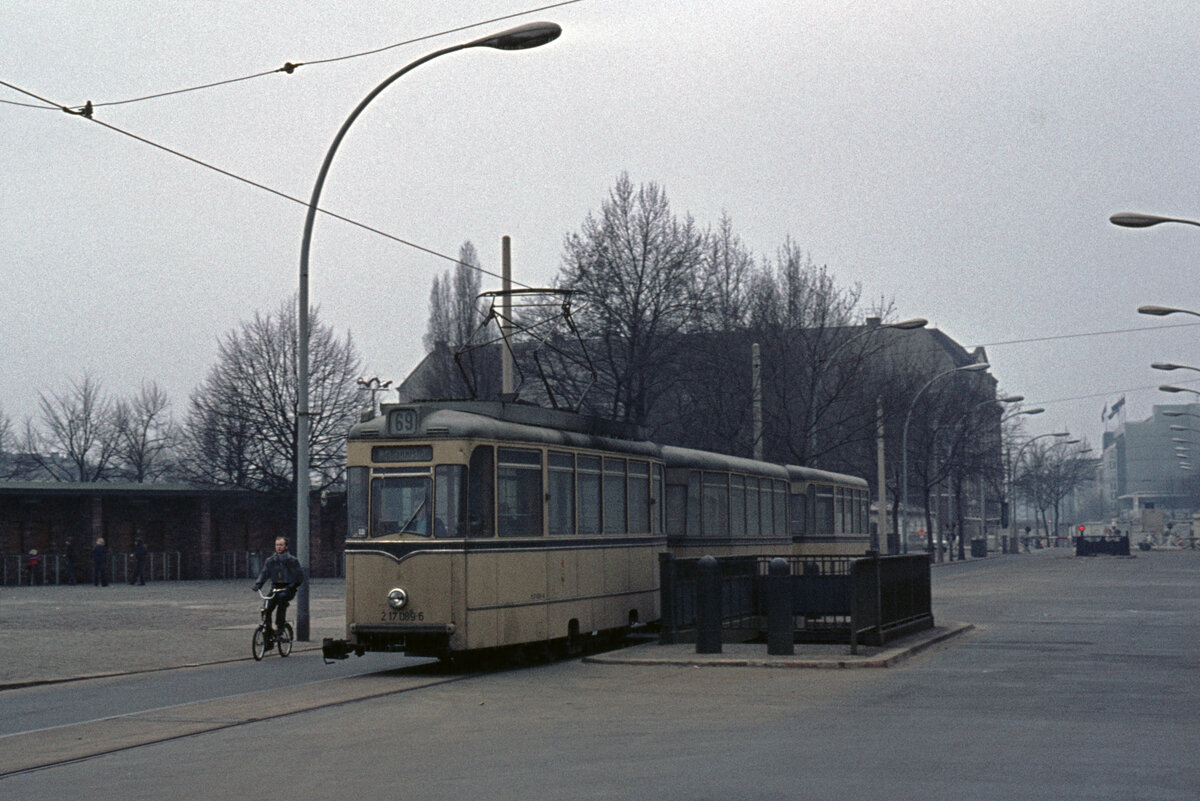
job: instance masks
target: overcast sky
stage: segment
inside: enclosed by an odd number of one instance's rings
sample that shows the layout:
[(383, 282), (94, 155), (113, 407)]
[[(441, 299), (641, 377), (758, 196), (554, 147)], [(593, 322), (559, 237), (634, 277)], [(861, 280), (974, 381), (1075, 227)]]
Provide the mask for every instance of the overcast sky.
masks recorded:
[[(750, 249), (769, 257), (789, 236), (845, 285), (861, 284), (865, 301), (894, 300), (900, 317), (923, 316), (969, 349), (983, 344), (1001, 388), (1048, 410), (1027, 422), (1030, 435), (1065, 428), (1099, 446), (1102, 409), (1125, 395), (1131, 421), (1176, 398), (1157, 391), (1158, 383), (1189, 381), (1188, 374), (1152, 372), (1152, 360), (1200, 365), (1200, 330), (1189, 317), (1151, 318), (1135, 313), (1145, 302), (1200, 309), (1200, 230), (1178, 225), (1136, 231), (1112, 227), (1108, 215), (1126, 209), (1200, 218), (1200, 90), (1194, 76), (1200, 45), (1200, 2), (766, 2), (587, 0), (355, 58), (144, 102), (108, 103), (366, 51), (537, 7), (539, 2), (75, 2), (0, 0), (0, 79), (62, 105), (96, 104), (93, 118), (307, 201), (326, 150), (350, 110), (385, 76), (431, 51), (531, 20), (557, 21), (565, 31), (552, 45), (523, 52), (470, 49), (423, 65), (382, 94), (350, 130), (326, 183), (321, 206), (451, 257), (468, 238), (497, 272), (502, 235), (513, 236), (514, 276), (527, 285), (547, 285), (560, 266), (563, 238), (599, 207), (620, 173), (663, 186), (675, 211), (711, 226), (726, 212)], [(17, 423), (36, 411), (38, 392), (58, 392), (88, 372), (119, 396), (153, 379), (173, 396), (177, 417), (214, 361), (218, 337), (295, 293), (304, 208), (73, 115), (0, 102), (0, 408)], [(318, 220), (313, 239), (311, 293), (326, 322), (353, 335), (369, 374), (399, 381), (421, 359), (431, 279), (451, 266), (443, 259), (328, 218)], [(37, 102), (0, 86), (0, 101)]]

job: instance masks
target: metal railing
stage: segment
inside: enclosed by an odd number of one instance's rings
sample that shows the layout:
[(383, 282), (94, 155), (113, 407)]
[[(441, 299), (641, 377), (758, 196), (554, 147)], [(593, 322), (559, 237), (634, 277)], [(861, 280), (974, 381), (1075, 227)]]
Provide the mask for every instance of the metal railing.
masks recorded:
[[(0, 557), (0, 586), (17, 586), (56, 585), (75, 583), (91, 583), (94, 579), (94, 567), (91, 559), (75, 561), (70, 570), (65, 555), (51, 553), (32, 558), (26, 554), (5, 554)], [(174, 551), (147, 552), (143, 578), (146, 581), (181, 580), (182, 552)], [(127, 581), (136, 576), (136, 558), (133, 552), (110, 552), (106, 563), (107, 579), (112, 582)]]
[(1075, 556), (1107, 555), (1124, 556), (1130, 556), (1130, 544), (1128, 534), (1120, 537), (1098, 537), (1078, 536), (1075, 541)]
[(859, 643), (880, 645), (912, 631), (932, 626), (930, 562), (925, 554), (897, 556), (806, 556), (676, 559), (670, 554), (660, 554), (660, 585), (661, 601), (660, 642), (678, 643), (682, 633), (701, 628), (703, 614), (712, 599), (706, 598), (705, 559), (717, 575), (708, 591), (720, 596), (716, 612), (721, 630), (747, 629), (752, 637), (764, 634), (769, 613), (767, 584), (773, 559), (780, 559), (787, 564), (788, 591), (780, 596), (788, 603), (794, 642), (847, 642), (855, 654)]

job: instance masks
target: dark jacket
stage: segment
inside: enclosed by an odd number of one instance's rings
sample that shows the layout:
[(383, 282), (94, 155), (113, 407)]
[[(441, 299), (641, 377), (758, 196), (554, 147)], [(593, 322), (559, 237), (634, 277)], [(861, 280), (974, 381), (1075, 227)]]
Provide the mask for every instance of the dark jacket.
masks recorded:
[(274, 585), (285, 585), (294, 590), (304, 582), (304, 572), (297, 558), (289, 552), (281, 553), (274, 554), (266, 560), (256, 582), (256, 587), (260, 587), (269, 581)]

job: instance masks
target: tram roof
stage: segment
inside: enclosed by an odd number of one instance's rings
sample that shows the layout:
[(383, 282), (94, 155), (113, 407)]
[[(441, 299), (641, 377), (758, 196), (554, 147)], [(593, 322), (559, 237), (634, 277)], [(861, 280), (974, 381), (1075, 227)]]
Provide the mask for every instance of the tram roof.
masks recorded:
[(772, 463), (717, 453), (673, 446), (662, 446), (663, 458), (668, 468), (690, 468), (727, 471), (761, 475), (785, 480), (789, 477), (785, 467)]
[(866, 490), (869, 485), (865, 478), (812, 468), (794, 465), (788, 465), (786, 469), (791, 480), (796, 481), (802, 481), (849, 485)]
[(350, 439), (391, 439), (396, 437), (388, 429), (389, 413), (410, 408), (418, 413), (417, 429), (404, 437), (495, 439), (514, 442), (594, 449), (659, 458), (659, 446), (640, 437), (628, 436), (642, 433), (639, 427), (562, 411), (496, 401), (426, 401), (422, 402), (383, 405), (382, 414), (351, 428)]

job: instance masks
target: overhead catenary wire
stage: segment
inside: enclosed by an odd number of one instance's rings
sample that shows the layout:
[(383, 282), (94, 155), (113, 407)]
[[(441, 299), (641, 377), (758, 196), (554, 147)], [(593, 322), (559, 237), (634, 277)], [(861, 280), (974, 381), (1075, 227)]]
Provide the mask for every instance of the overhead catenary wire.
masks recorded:
[[(102, 127), (237, 181), (308, 208), (309, 202), (297, 197), (155, 141), (96, 118), (92, 112), (93, 106), (89, 105), (78, 111), (71, 108), (54, 104), (50, 100), (0, 79), (0, 84), (71, 114), (81, 116)], [(464, 266), (494, 278), (502, 280), (502, 276), (479, 265), (466, 262), (336, 212), (317, 206), (316, 211), (324, 215), (454, 264)], [(527, 289), (534, 288), (514, 280), (511, 282)]]
[[(251, 74), (209, 82), (177, 89), (161, 91), (130, 98), (106, 101), (87, 101), (86, 105), (61, 106), (42, 99), (43, 105), (0, 99), (2, 104), (41, 109), (59, 109), (73, 113), (83, 113), (85, 108), (96, 108), (131, 104), (215, 88), (265, 77), (281, 73), (291, 75), (300, 67), (328, 64), (370, 56), (408, 45), (430, 40), (488, 25), (577, 3), (583, 0), (563, 0), (557, 2), (447, 29), (364, 51), (338, 56), (294, 62), (288, 61), (281, 67), (259, 71)], [(31, 94), (1, 81), (3, 85), (26, 94)]]

